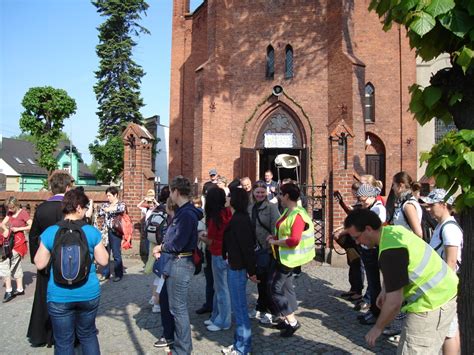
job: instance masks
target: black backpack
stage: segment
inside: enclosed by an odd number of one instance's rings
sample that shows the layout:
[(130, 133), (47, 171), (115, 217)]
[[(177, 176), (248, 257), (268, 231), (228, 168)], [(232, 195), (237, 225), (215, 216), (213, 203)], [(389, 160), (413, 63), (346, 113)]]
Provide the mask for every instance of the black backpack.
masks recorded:
[(157, 244), (161, 244), (167, 228), (167, 221), (168, 215), (163, 207), (159, 206), (154, 210), (148, 218), (145, 223), (145, 235), (148, 240), (153, 243)]
[[(433, 234), (434, 230), (437, 226), (437, 222), (426, 209), (423, 205), (420, 204), (420, 205), (422, 212), (421, 226), (422, 230), (422, 237), (425, 242), (429, 243)], [(413, 198), (412, 198), (403, 203), (401, 207), (401, 210), (403, 214), (405, 221), (409, 224), (408, 220), (403, 208), (405, 203), (410, 201), (417, 201)]]
[(59, 227), (56, 233), (51, 254), (51, 261), (54, 280), (56, 284), (73, 288), (78, 287), (87, 282), (92, 264), (92, 259), (89, 250), (88, 242), (82, 227), (86, 223), (83, 221), (77, 221), (66, 220), (56, 223)]

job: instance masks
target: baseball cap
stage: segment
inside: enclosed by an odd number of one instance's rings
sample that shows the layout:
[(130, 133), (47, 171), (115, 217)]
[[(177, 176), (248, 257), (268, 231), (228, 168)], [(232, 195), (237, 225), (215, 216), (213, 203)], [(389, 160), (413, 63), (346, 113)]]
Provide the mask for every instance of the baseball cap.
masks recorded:
[(428, 196), (422, 197), (419, 198), (424, 202), (428, 204), (433, 204), (442, 202), (451, 205), (454, 203), (454, 197), (450, 196), (446, 202), (445, 198), (447, 194), (446, 190), (440, 188), (436, 188), (429, 193)]
[(209, 174), (210, 176), (213, 175), (217, 175), (217, 170), (214, 168), (213, 168), (209, 170)]
[(361, 185), (357, 191), (356, 194), (357, 197), (376, 197), (380, 194), (380, 190), (372, 185), (364, 183), (364, 184)]

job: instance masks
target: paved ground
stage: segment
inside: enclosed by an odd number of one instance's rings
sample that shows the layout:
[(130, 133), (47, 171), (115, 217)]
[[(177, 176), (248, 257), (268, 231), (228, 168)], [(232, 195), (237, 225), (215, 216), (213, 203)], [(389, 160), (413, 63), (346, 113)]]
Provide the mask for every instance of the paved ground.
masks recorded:
[[(363, 353), (394, 354), (396, 347), (385, 339), (379, 339), (377, 348), (371, 349), (367, 348), (363, 337), (370, 327), (360, 325), (355, 319), (358, 313), (352, 310), (351, 304), (337, 297), (340, 292), (347, 289), (347, 269), (338, 268), (312, 263), (303, 267), (304, 274), (295, 281), (299, 307), (297, 316), (303, 326), (292, 338), (284, 339), (278, 336), (279, 331), (261, 325), (252, 320), (253, 354), (358, 354)], [(143, 264), (137, 260), (126, 260), (127, 273), (120, 283), (107, 282), (102, 287), (101, 305), (97, 321), (99, 332), (99, 340), (103, 354), (147, 354), (164, 352), (153, 347), (153, 343), (162, 332), (159, 314), (151, 314), (151, 307), (148, 303), (152, 276), (145, 275), (141, 272)], [(26, 295), (18, 298), (6, 304), (0, 304), (0, 354), (52, 354), (53, 350), (44, 348), (38, 349), (30, 348), (25, 336), (27, 329), (33, 299), (35, 275), (34, 269), (25, 259), (24, 263), (26, 287)], [(194, 311), (201, 305), (204, 297), (204, 275), (194, 276), (189, 298), (194, 354), (219, 354), (221, 348), (232, 344), (234, 327), (227, 331), (212, 333), (206, 330), (203, 321), (208, 317), (195, 315)], [(248, 283), (249, 305), (255, 305), (256, 287)]]

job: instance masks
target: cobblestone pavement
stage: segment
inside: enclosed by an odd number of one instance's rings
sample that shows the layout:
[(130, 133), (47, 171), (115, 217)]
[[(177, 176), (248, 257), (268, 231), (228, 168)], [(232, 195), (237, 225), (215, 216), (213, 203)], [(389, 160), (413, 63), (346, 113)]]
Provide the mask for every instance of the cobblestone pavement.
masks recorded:
[[(376, 348), (370, 350), (365, 344), (364, 335), (371, 327), (359, 325), (355, 318), (359, 314), (353, 310), (351, 304), (337, 297), (340, 292), (348, 289), (347, 269), (311, 263), (303, 267), (303, 273), (295, 282), (299, 308), (296, 314), (302, 326), (292, 338), (282, 339), (279, 335), (279, 331), (263, 326), (252, 320), (253, 354), (357, 354), (363, 353), (394, 354), (397, 347), (384, 338), (380, 339)], [(153, 343), (162, 332), (159, 314), (151, 314), (151, 307), (148, 303), (150, 296), (153, 276), (142, 274), (142, 263), (137, 260), (129, 259), (124, 261), (128, 267), (127, 272), (122, 281), (118, 283), (106, 282), (102, 287), (101, 305), (97, 319), (100, 346), (103, 354), (141, 354), (162, 353), (165, 351), (154, 348)], [(0, 304), (0, 354), (52, 354), (53, 350), (45, 348), (30, 348), (25, 336), (29, 320), (34, 291), (35, 269), (25, 259), (24, 263), (26, 290), (26, 295), (18, 298), (6, 304)], [(200, 307), (204, 298), (204, 277), (202, 273), (193, 279), (189, 295), (189, 306), (191, 321), (194, 354), (219, 354), (222, 347), (232, 344), (234, 327), (227, 331), (215, 332), (208, 332), (203, 323), (207, 315), (197, 316), (194, 311)], [(248, 282), (248, 296), (250, 309), (256, 304), (256, 286)]]

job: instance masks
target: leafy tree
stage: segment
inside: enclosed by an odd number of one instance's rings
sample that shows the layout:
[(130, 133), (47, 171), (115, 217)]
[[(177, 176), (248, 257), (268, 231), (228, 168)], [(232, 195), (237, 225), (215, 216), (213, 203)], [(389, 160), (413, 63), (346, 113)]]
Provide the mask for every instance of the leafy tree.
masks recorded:
[(23, 99), (22, 104), (25, 110), (21, 115), (20, 124), (21, 130), (30, 134), (34, 139), (34, 143), (39, 154), (38, 164), (46, 169), (50, 172), (57, 168), (57, 162), (54, 155), (55, 150), (62, 135), (63, 121), (76, 112), (76, 104), (75, 100), (68, 96), (67, 91), (47, 86), (45, 87), (33, 87), (28, 90)]
[[(141, 66), (132, 60), (132, 50), (137, 44), (135, 40), (140, 34), (149, 34), (149, 31), (138, 23), (141, 18), (141, 12), (146, 15), (146, 11), (149, 6), (144, 0), (97, 0), (92, 2), (100, 15), (108, 18), (99, 27), (99, 43), (96, 48), (96, 52), (100, 60), (99, 70), (94, 73), (98, 81), (94, 88), (99, 107), (97, 113), (100, 119), (98, 140), (107, 141), (101, 146), (99, 142), (95, 142), (91, 151), (100, 166), (99, 171), (105, 182), (118, 178), (118, 174), (108, 176), (108, 172), (116, 172), (116, 161), (109, 165), (110, 159), (102, 160), (93, 153), (108, 150), (109, 140), (120, 135), (127, 125), (131, 122), (140, 124), (143, 118), (139, 110), (144, 104), (140, 94), (141, 79), (145, 74)], [(119, 162), (123, 163), (123, 157), (119, 157)]]
[(89, 149), (94, 158), (95, 162), (101, 162), (96, 164), (94, 172), (98, 180), (103, 182), (116, 181), (119, 177), (123, 169), (123, 160), (124, 146), (120, 135), (107, 140), (102, 146), (97, 140), (94, 143), (89, 145)]
[(424, 88), (416, 84), (410, 87), (411, 95), (410, 110), (421, 125), (435, 118), (440, 118), (446, 123), (454, 122), (459, 131), (447, 134), (441, 142), (434, 146), (430, 152), (422, 154), (420, 161), (427, 162), (426, 175), (435, 177), (437, 186), (447, 189), (450, 196), (460, 189), (462, 193), (455, 200), (456, 210), (461, 213), (461, 222), (464, 232), (463, 262), (461, 269), (461, 286), (458, 305), (460, 324), (462, 354), (474, 354), (474, 336), (473, 332), (474, 316), (472, 301), (474, 297), (474, 265), (472, 257), (474, 249), (474, 118), (474, 0), (372, 0), (369, 9), (374, 10), (383, 20), (385, 30), (389, 30), (393, 22), (405, 26), (411, 46), (423, 60), (428, 61), (444, 53), (450, 54), (452, 67), (443, 69), (434, 74), (430, 81), (430, 85)]

